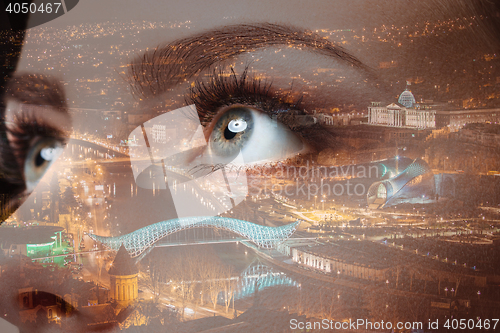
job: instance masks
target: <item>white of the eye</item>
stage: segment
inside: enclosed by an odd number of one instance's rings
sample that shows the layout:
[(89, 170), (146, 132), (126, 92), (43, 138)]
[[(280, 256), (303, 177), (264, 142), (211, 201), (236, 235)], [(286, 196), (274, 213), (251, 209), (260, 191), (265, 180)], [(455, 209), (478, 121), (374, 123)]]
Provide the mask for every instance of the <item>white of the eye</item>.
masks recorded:
[(228, 125), (228, 128), (231, 132), (236, 133), (244, 131), (247, 127), (248, 125), (246, 121), (242, 119), (234, 119), (230, 121)]
[[(300, 138), (282, 123), (273, 121), (268, 115), (262, 112), (252, 110), (252, 133), (245, 139), (245, 143), (241, 148), (241, 161), (234, 160), (234, 156), (223, 157), (213, 153), (210, 149), (201, 154), (192, 164), (197, 165), (210, 163), (215, 165), (221, 163), (229, 163), (233, 165), (249, 165), (259, 163), (278, 161), (297, 155), (306, 148)], [(241, 119), (233, 119), (236, 121)]]
[(55, 147), (57, 148), (51, 147), (47, 147), (42, 149), (41, 148), (40, 154), (43, 159), (47, 161), (52, 161), (56, 159), (59, 155), (61, 151), (61, 148)]

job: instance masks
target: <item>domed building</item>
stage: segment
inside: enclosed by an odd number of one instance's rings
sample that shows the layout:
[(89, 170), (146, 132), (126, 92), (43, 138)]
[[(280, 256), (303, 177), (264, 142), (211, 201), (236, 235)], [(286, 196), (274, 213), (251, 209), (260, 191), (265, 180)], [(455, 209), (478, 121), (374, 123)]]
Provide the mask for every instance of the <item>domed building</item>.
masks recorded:
[(406, 107), (407, 108), (412, 108), (416, 102), (413, 94), (406, 88), (400, 95), (398, 99), (398, 103)]
[(122, 244), (108, 272), (110, 276), (110, 280), (111, 298), (115, 300), (120, 305), (125, 307), (129, 305), (138, 298), (138, 269), (134, 261), (130, 256), (125, 248)]
[(374, 101), (368, 109), (368, 123), (374, 125), (381, 125), (404, 128), (415, 128), (420, 129), (435, 128), (435, 118), (436, 110), (422, 109), (417, 105), (413, 94), (407, 87), (400, 95), (398, 99), (398, 103), (392, 103), (386, 106), (382, 106), (382, 104)]

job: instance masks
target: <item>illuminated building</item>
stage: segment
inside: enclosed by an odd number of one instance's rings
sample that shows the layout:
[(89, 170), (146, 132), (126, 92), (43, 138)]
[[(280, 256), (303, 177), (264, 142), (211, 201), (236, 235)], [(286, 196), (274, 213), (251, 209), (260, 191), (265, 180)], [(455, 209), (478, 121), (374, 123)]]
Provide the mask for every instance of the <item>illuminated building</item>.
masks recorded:
[(157, 143), (167, 143), (166, 126), (164, 125), (155, 124), (154, 126), (153, 124), (152, 133), (153, 141)]
[(434, 105), (429, 105), (425, 103), (416, 103), (413, 94), (407, 89), (399, 96), (398, 103), (392, 103), (384, 107), (381, 102), (372, 102), (372, 104), (368, 109), (368, 124), (373, 125), (380, 125), (401, 128), (430, 129), (447, 127), (451, 132), (455, 132), (469, 123), (500, 123), (500, 109), (452, 110), (445, 110), (450, 106), (438, 104)]
[(392, 262), (385, 262), (376, 256), (354, 251), (350, 251), (338, 246), (322, 245), (306, 246), (294, 248), (292, 256), (293, 261), (305, 266), (313, 268), (323, 272), (338, 275), (344, 275), (362, 279), (382, 282), (386, 280), (387, 272), (392, 265)]
[(331, 114), (319, 113), (315, 113), (314, 116), (318, 123), (323, 125), (330, 126), (344, 126), (351, 125), (360, 124), (362, 119), (367, 115), (363, 112), (349, 112), (347, 113), (335, 113)]
[(484, 124), (473, 124), (467, 125), (456, 134), (460, 140), (484, 147), (500, 147), (500, 125), (483, 123)]
[(63, 228), (59, 227), (45, 226), (30, 226), (32, 227), (12, 228), (3, 228), (2, 232), (0, 235), (0, 244), (6, 256), (23, 255), (36, 258), (51, 255), (53, 248), (61, 246), (62, 242), (62, 235), (61, 235)]
[(329, 125), (333, 125), (334, 123), (333, 116), (324, 114), (318, 114), (317, 117), (318, 121), (320, 124)]
[(383, 125), (395, 127), (405, 127), (423, 129), (435, 127), (435, 115), (436, 111), (420, 107), (416, 102), (413, 94), (406, 88), (400, 95), (398, 99), (398, 104), (392, 103), (386, 106), (382, 106), (380, 102), (372, 102), (372, 105), (368, 109), (368, 123), (374, 125)]
[(491, 123), (496, 124), (500, 123), (500, 108), (494, 109), (488, 109), (466, 110), (442, 111), (438, 111), (436, 114), (436, 128), (447, 127), (450, 129), (450, 132), (456, 132), (467, 124), (474, 123)]
[[(387, 241), (379, 243), (368, 241), (338, 241), (328, 244), (319, 244), (311, 246), (304, 246), (293, 248), (292, 260), (300, 265), (325, 273), (331, 276), (347, 276), (351, 278), (380, 282), (393, 287), (401, 287), (401, 273), (404, 268), (409, 269), (416, 280), (432, 282), (434, 288), (427, 289), (428, 293), (432, 289), (436, 294), (442, 292), (440, 288), (436, 288), (442, 281), (446, 281), (462, 288), (466, 285), (475, 288), (486, 286), (486, 275), (472, 269), (433, 259), (427, 256), (423, 256), (412, 251), (401, 251), (399, 247), (388, 246)], [(408, 265), (409, 261), (413, 264)]]
[(372, 125), (383, 125), (395, 127), (402, 127), (424, 129), (435, 127), (435, 120), (436, 110), (425, 110), (410, 108), (394, 103), (385, 106), (381, 106), (381, 103), (373, 103), (368, 109), (368, 123)]
[(124, 246), (122, 244), (108, 272), (110, 276), (110, 282), (111, 298), (115, 300), (119, 304), (125, 307), (129, 305), (137, 299), (138, 295), (138, 269), (136, 266), (134, 261), (127, 252)]

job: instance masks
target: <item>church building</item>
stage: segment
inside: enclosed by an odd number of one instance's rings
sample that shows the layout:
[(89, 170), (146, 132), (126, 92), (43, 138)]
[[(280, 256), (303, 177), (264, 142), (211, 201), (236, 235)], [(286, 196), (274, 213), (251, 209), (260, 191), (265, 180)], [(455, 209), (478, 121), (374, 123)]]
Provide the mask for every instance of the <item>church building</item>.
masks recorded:
[(138, 297), (138, 269), (134, 261), (130, 256), (125, 248), (122, 244), (108, 272), (110, 276), (110, 284), (111, 298), (115, 300), (120, 305), (126, 307), (135, 301)]

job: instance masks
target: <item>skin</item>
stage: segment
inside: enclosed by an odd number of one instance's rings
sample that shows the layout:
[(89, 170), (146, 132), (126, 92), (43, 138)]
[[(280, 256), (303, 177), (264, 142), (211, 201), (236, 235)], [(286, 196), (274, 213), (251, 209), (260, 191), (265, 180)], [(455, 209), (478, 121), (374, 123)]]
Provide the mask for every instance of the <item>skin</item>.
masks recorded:
[[(324, 35), (321, 29), (331, 30), (365, 26), (369, 29), (376, 27), (419, 22), (428, 17), (438, 18), (452, 16), (457, 13), (445, 11), (448, 7), (431, 1), (398, 3), (377, 0), (360, 2), (344, 1), (307, 2), (293, 1), (212, 1), (208, 2), (188, 1), (150, 1), (146, 4), (138, 1), (111, 1), (104, 4), (98, 1), (81, 1), (76, 8), (55, 21), (45, 24), (56, 29), (71, 25), (102, 20), (128, 20), (134, 12), (134, 20), (158, 22), (192, 22), (182, 27), (168, 30), (154, 30), (143, 33), (133, 43), (133, 48), (141, 54), (158, 46), (225, 26), (245, 23), (249, 24), (268, 23), (289, 25), (318, 33), (320, 37)], [(305, 96), (303, 102), (312, 109), (316, 106), (325, 107), (346, 103), (353, 99), (359, 99), (368, 102), (378, 97), (394, 99), (395, 93), (402, 91), (401, 86), (393, 87), (394, 82), (388, 81), (378, 73), (379, 61), (377, 53), (393, 54), (408, 61), (402, 62), (399, 68), (401, 80), (419, 71), (419, 61), (411, 60), (423, 55), (415, 55), (414, 50), (396, 48), (388, 43), (369, 53), (363, 53), (359, 50), (346, 48), (348, 52), (362, 63), (365, 69), (361, 70), (344, 61), (309, 50), (277, 45), (251, 50), (227, 59), (214, 67), (227, 69), (229, 64), (233, 66), (236, 73), (241, 73), (247, 66), (251, 73), (260, 74), (273, 82), (273, 88), (277, 90), (300, 92)], [(184, 96), (192, 81), (214, 70), (213, 66), (204, 69), (180, 84), (174, 84), (164, 93), (144, 97), (131, 92), (129, 80), (125, 80), (119, 70), (110, 71), (111, 84), (123, 103), (136, 105), (136, 109), (153, 117), (157, 115), (156, 111), (167, 103), (169, 111), (185, 105)], [(37, 49), (48, 49), (47, 53), (58, 52), (58, 44), (29, 34), (17, 68), (19, 73), (31, 72), (52, 75), (44, 59), (33, 63), (37, 56)], [(72, 101), (78, 101), (78, 93), (75, 78), (81, 77), (88, 68), (84, 66), (65, 66), (64, 71), (65, 91), (71, 113)], [(126, 52), (126, 45), (119, 33), (108, 37), (107, 45), (122, 43), (124, 48), (116, 61), (102, 64), (106, 69), (117, 69), (134, 61), (134, 55)], [(69, 117), (57, 115), (49, 109), (37, 111), (37, 116), (65, 131), (69, 128)], [(462, 51), (465, 41), (457, 41), (452, 47), (434, 46), (442, 49), (443, 58), (449, 57), (458, 62), (469, 60)], [(336, 77), (346, 77), (333, 93), (328, 84), (332, 79), (328, 71), (318, 72), (318, 67), (334, 70)], [(16, 107), (11, 107), (6, 115), (7, 122), (15, 120)], [(483, 40), (477, 39), (477, 47), (488, 47)], [(206, 126), (207, 131), (214, 126), (213, 122)], [(98, 49), (104, 46), (100, 45), (94, 46)]]

